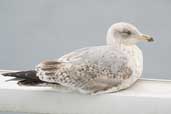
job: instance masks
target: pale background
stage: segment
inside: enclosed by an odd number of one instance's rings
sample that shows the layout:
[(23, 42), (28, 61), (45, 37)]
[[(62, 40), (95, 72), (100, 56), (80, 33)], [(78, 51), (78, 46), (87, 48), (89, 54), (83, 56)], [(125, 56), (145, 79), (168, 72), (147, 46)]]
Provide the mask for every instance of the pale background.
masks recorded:
[(111, 24), (122, 21), (127, 22), (134, 24), (144, 33), (149, 34), (155, 38), (156, 42), (154, 43), (146, 43), (138, 44), (144, 53), (144, 70), (143, 77), (150, 78), (160, 78), (171, 79), (170, 60), (171, 56), (170, 52), (171, 46), (171, 33), (171, 12), (171, 1), (167, 0), (105, 0), (0, 0), (0, 65), (0, 69), (20, 69), (24, 70), (29, 69), (33, 69), (36, 64), (45, 59), (57, 58), (61, 56), (66, 53), (78, 48), (87, 47), (85, 46), (104, 45), (105, 43), (105, 35), (107, 30)]

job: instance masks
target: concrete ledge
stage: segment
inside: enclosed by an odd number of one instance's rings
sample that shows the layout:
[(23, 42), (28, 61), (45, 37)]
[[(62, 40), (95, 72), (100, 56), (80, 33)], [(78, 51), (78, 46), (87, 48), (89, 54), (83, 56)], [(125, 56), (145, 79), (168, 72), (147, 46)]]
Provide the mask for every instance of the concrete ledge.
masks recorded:
[(93, 96), (84, 95), (76, 93), (60, 93), (55, 90), (51, 88), (45, 87), (47, 88), (41, 87), (19, 87), (15, 81), (11, 82), (7, 82), (5, 81), (12, 78), (4, 77), (0, 76), (0, 111), (19, 112), (35, 113), (62, 114), (171, 114), (171, 81), (167, 80), (156, 80), (142, 79), (138, 81), (135, 85), (128, 89), (115, 93), (107, 94), (103, 95)]

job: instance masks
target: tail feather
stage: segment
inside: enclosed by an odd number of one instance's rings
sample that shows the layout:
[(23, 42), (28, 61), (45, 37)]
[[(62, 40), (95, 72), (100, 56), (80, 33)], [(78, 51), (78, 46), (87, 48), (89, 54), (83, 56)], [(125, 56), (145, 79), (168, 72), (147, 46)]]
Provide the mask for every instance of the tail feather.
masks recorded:
[(28, 71), (13, 72), (5, 73), (1, 74), (4, 76), (14, 77), (28, 80), (35, 80), (39, 81), (40, 80), (36, 75), (36, 71), (34, 70), (30, 70)]

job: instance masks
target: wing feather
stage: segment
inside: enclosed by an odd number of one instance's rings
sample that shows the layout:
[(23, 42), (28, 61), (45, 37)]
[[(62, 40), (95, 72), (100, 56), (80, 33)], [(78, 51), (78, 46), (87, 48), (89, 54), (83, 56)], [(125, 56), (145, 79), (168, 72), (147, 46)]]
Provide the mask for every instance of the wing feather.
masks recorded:
[[(62, 57), (57, 61), (47, 61), (43, 62), (37, 66), (38, 77), (42, 80), (45, 81), (49, 82), (58, 83), (66, 87), (79, 90), (81, 91), (94, 93), (100, 91), (106, 90), (119, 85), (120, 84), (122, 80), (129, 78), (132, 74), (132, 70), (131, 69), (127, 64), (127, 60), (125, 56), (117, 52), (112, 50), (111, 52), (106, 53), (105, 49), (101, 50), (101, 48), (83, 48), (85, 49), (78, 50), (68, 54)], [(97, 53), (94, 56), (93, 53)]]

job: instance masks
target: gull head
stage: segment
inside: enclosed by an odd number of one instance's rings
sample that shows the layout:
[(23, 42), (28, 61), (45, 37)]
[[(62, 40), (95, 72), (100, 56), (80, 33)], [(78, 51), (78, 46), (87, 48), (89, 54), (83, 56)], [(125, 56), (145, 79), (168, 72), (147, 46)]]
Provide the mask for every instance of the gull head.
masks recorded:
[(143, 42), (141, 41), (150, 42), (154, 41), (152, 37), (148, 35), (144, 34), (141, 33), (136, 27), (131, 24), (123, 22), (121, 22), (119, 23), (113, 24), (109, 29), (107, 33), (107, 44), (111, 44), (113, 45), (118, 44), (133, 45), (137, 43), (138, 42)]

